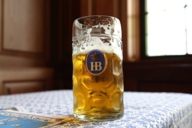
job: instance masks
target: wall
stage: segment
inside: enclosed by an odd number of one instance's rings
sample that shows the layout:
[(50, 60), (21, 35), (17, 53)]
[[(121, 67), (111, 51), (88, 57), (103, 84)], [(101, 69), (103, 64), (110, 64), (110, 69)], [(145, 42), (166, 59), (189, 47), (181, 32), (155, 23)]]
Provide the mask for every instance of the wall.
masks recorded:
[(42, 90), (49, 89), (51, 84), (50, 82), (53, 76), (53, 69), (49, 66), (51, 65), (50, 50), (50, 21), (50, 0), (0, 0), (0, 94), (8, 94), (25, 92), (38, 91)]

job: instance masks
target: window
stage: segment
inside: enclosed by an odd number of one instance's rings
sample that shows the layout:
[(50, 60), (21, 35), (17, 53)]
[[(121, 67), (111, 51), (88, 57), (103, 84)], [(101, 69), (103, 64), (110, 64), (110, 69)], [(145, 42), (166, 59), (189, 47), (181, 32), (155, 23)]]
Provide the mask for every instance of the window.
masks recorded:
[(144, 11), (145, 11), (144, 15), (145, 23), (145, 38), (145, 54), (148, 56), (162, 56), (183, 55), (187, 55), (192, 54), (192, 13), (191, 15), (192, 9), (192, 1), (190, 0), (145, 0), (144, 6), (145, 5), (143, 12)]

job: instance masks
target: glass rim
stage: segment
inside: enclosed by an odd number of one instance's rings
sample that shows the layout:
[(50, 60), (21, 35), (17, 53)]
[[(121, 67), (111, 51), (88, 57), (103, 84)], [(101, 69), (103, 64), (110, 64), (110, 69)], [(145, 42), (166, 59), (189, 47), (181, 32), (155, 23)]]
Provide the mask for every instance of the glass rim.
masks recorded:
[(121, 23), (120, 21), (117, 17), (106, 15), (86, 15), (88, 16), (83, 16), (78, 18), (74, 20), (73, 25), (73, 29), (72, 34), (73, 40), (76, 37), (90, 35), (94, 36), (95, 35), (106, 35), (116, 37), (120, 39), (121, 41), (122, 37)]
[(116, 16), (106, 15), (88, 15), (86, 16), (82, 16), (75, 19), (74, 21), (78, 20), (83, 19), (94, 17), (101, 17), (112, 18), (116, 19), (120, 21), (119, 18), (115, 17)]

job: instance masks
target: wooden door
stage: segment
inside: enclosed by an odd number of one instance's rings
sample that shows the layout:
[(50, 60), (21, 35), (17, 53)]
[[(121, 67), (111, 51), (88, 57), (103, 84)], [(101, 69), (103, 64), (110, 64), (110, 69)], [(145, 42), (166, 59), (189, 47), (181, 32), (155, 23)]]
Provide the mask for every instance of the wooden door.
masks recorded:
[[(23, 89), (26, 88), (29, 90), (27, 86), (33, 87), (38, 88), (37, 85), (41, 86), (41, 84), (36, 84), (46, 80), (51, 79), (50, 74), (52, 71), (52, 69), (47, 67), (50, 65), (50, 49), (49, 45), (50, 43), (49, 39), (50, 27), (50, 22), (49, 18), (50, 10), (49, 6), (50, 0), (0, 0), (0, 77), (1, 75), (0, 82), (0, 92), (7, 92), (7, 86), (11, 90), (10, 88), (14, 86), (14, 93), (16, 84), (18, 88), (18, 82), (22, 82), (21, 83)], [(33, 74), (35, 70), (36, 75)], [(41, 78), (37, 76), (42, 75)], [(14, 76), (14, 74), (18, 76)]]

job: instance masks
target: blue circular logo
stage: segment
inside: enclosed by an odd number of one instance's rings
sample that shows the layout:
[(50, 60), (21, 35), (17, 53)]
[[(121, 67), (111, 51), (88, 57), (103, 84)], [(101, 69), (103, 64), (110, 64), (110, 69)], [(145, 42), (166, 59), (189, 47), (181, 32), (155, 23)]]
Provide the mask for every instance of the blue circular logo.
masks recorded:
[(86, 59), (86, 65), (88, 72), (89, 72), (93, 75), (100, 75), (105, 70), (107, 62), (104, 53), (99, 50), (93, 50), (89, 52)]

